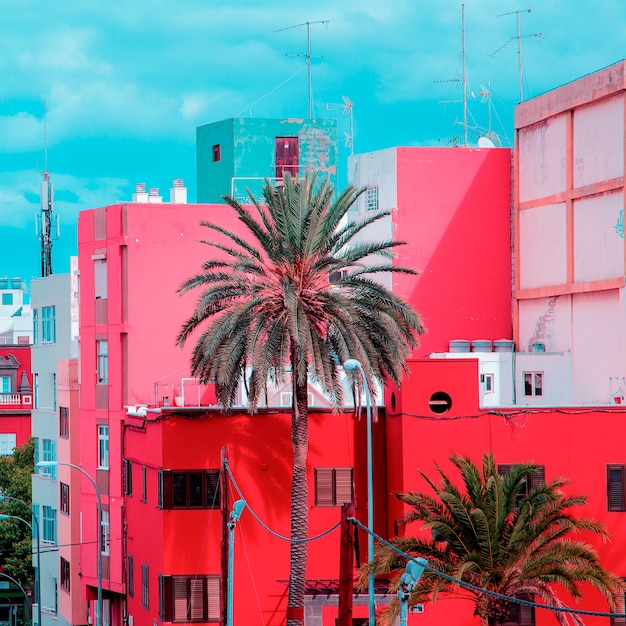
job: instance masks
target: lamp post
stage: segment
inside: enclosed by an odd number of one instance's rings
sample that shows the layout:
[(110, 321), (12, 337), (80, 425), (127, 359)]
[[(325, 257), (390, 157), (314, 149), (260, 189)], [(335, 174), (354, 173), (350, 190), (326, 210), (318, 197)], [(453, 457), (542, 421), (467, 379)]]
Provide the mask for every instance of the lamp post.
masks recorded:
[[(20, 503), (31, 512), (35, 525), (37, 544), (36, 558), (37, 562), (36, 585), (36, 589), (38, 612), (38, 618), (39, 626), (42, 626), (41, 615), (41, 574), (40, 551), (40, 535), (39, 522), (31, 507), (29, 507), (27, 503), (20, 499), (1, 494), (0, 497), (0, 501), (6, 500)], [(14, 517), (15, 516), (0, 515), (0, 519), (5, 519)], [(30, 526), (30, 524), (21, 518), (15, 518), (23, 521)], [(32, 618), (32, 606), (31, 608), (31, 620)], [(32, 535), (32, 525), (31, 527), (31, 537)]]
[(372, 570), (374, 559), (374, 511), (373, 478), (372, 439), (372, 400), (369, 386), (364, 369), (360, 361), (353, 359), (347, 359), (343, 365), (344, 369), (350, 372), (359, 371), (361, 375), (366, 394), (367, 424), (367, 476), (368, 498), (368, 518), (367, 522), (368, 534), (368, 564), (369, 568), (368, 583), (369, 626), (375, 626), (375, 601), (374, 574)]
[(246, 501), (241, 499), (234, 502), (232, 510), (229, 517), (228, 528), (229, 539), (228, 556), (228, 596), (226, 622), (226, 626), (233, 626), (233, 598), (234, 586), (233, 582), (234, 566), (234, 529), (246, 505)]
[(40, 461), (35, 466), (39, 468), (47, 468), (59, 466), (66, 466), (75, 469), (83, 474), (90, 482), (94, 488), (97, 498), (97, 512), (98, 516), (97, 533), (98, 540), (97, 545), (98, 549), (97, 558), (97, 601), (95, 615), (95, 626), (102, 626), (103, 603), (102, 594), (102, 549), (103, 551), (101, 526), (102, 520), (102, 508), (100, 491), (95, 481), (89, 473), (80, 466), (68, 462), (58, 461)]

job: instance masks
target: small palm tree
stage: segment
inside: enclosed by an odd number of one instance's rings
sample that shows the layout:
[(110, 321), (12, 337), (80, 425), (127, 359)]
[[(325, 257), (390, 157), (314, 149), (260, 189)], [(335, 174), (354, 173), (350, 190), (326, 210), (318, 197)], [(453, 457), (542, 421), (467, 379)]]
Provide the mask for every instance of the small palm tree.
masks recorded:
[[(493, 456), (485, 453), (481, 470), (468, 458), (456, 455), (450, 459), (460, 473), (461, 481), (454, 481), (437, 466), (442, 483), (438, 486), (422, 473), (434, 495), (412, 492), (398, 495), (400, 499), (413, 509), (405, 516), (405, 523), (417, 522), (430, 533), (395, 538), (390, 542), (397, 550), (427, 559), (430, 566), (455, 579), (507, 597), (532, 598), (553, 607), (565, 606), (557, 593), (559, 586), (576, 599), (582, 597), (580, 583), (588, 583), (597, 588), (614, 610), (624, 595), (623, 581), (602, 567), (594, 550), (590, 545), (570, 537), (573, 531), (589, 531), (607, 539), (609, 534), (599, 522), (573, 516), (569, 509), (585, 502), (585, 496), (567, 496), (561, 491), (567, 480), (559, 477), (528, 491), (531, 476), (539, 469), (531, 463), (516, 464), (506, 476), (499, 475)], [(474, 600), (475, 612), (484, 626), (502, 625), (510, 614), (513, 603), (483, 592), (469, 589), (427, 570), (413, 591), (410, 602), (435, 601), (440, 594), (464, 595)], [(389, 546), (378, 546), (373, 568), (377, 574), (397, 572), (406, 565), (406, 559)], [(584, 624), (578, 615), (555, 611), (560, 625)], [(392, 624), (398, 609), (397, 604), (392, 604), (381, 616), (381, 623)]]
[(204, 381), (214, 380), (219, 401), (227, 410), (234, 403), (242, 372), (251, 371), (247, 385), (250, 412), (256, 409), (269, 377), (284, 378), (290, 372), (292, 389), (292, 444), (294, 458), (291, 503), (291, 543), (287, 625), (302, 624), (308, 531), (308, 490), (307, 485), (308, 421), (307, 380), (318, 382), (335, 407), (341, 406), (343, 397), (341, 364), (349, 358), (359, 359), (371, 384), (375, 378), (399, 382), (406, 368), (405, 361), (423, 329), (418, 315), (408, 305), (374, 279), (383, 272), (416, 272), (392, 264), (393, 249), (401, 242), (387, 241), (360, 244), (355, 239), (365, 228), (390, 213), (384, 211), (353, 222), (347, 212), (363, 191), (350, 186), (338, 195), (327, 181), (319, 183), (316, 175), (299, 180), (286, 174), (283, 187), (265, 183), (262, 202), (250, 194), (252, 207), (242, 205), (232, 197), (224, 197), (247, 228), (248, 236), (243, 238), (215, 223), (201, 223), (219, 237), (203, 242), (219, 253), (205, 262), (200, 272), (183, 283), (178, 292), (201, 290), (192, 316), (185, 322), (177, 339), (181, 347), (196, 329), (203, 327), (192, 352), (192, 372)]

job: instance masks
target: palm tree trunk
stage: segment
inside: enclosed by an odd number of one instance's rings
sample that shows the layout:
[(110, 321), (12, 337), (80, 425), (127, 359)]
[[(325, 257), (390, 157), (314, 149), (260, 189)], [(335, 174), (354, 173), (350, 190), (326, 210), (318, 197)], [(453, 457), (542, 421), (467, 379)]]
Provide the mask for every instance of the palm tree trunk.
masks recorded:
[(307, 388), (306, 379), (303, 385), (298, 382), (297, 358), (293, 350), (292, 355), (292, 443), (294, 459), (292, 479), (291, 504), (291, 534), (292, 542), (290, 548), (290, 571), (288, 591), (287, 626), (304, 626), (304, 605), (307, 553), (307, 544), (304, 540), (308, 537), (308, 494), (307, 471), (306, 467), (308, 450), (308, 413)]

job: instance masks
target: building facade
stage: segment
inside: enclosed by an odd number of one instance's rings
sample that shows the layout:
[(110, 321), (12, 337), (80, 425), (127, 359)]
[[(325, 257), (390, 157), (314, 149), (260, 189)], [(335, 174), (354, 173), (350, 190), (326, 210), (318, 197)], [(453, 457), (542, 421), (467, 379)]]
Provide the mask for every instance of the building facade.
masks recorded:
[(248, 189), (258, 198), (261, 194), (261, 190), (267, 178), (275, 184), (281, 182), (286, 171), (293, 176), (303, 176), (307, 173), (316, 171), (327, 177), (333, 185), (337, 185), (337, 121), (330, 119), (297, 119), (234, 118), (197, 127), (196, 134), (197, 203), (221, 203), (223, 195), (231, 195), (243, 202), (249, 201)]

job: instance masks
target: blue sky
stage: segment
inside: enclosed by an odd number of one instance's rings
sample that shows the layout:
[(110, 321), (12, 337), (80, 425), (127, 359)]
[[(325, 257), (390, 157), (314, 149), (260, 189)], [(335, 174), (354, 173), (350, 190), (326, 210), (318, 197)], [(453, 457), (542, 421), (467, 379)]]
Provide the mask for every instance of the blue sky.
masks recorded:
[[(53, 272), (68, 272), (70, 255), (76, 253), (76, 224), (78, 211), (130, 199), (136, 182), (159, 188), (165, 199), (174, 178), (184, 178), (190, 201), (195, 201), (195, 127), (234, 116), (299, 117), (307, 115), (307, 71), (304, 57), (307, 49), (307, 27), (299, 25), (310, 21), (314, 115), (339, 119), (340, 138), (350, 127), (340, 110), (326, 110), (326, 103), (340, 103), (344, 95), (354, 103), (355, 151), (360, 153), (397, 145), (451, 145), (463, 137), (460, 81), (462, 66), (462, 2), (454, 0), (361, 0), (357, 2), (278, 0), (148, 0), (93, 2), (82, 0), (0, 0), (0, 263), (0, 276), (40, 277), (40, 245), (35, 236), (35, 216), (39, 210), (39, 187), (45, 163), (43, 137), (47, 137), (48, 168), (54, 182), (62, 235), (53, 248)], [(465, 14), (470, 144), (488, 129), (491, 109), (491, 129), (509, 146), (513, 136), (513, 109), (519, 98), (516, 13), (521, 16), (524, 100), (626, 58), (626, 2), (622, 0), (545, 0), (523, 3), (511, 0), (465, 0)], [(349, 150), (342, 145), (340, 155), (344, 165)], [(489, 86), (491, 100), (479, 96)]]

